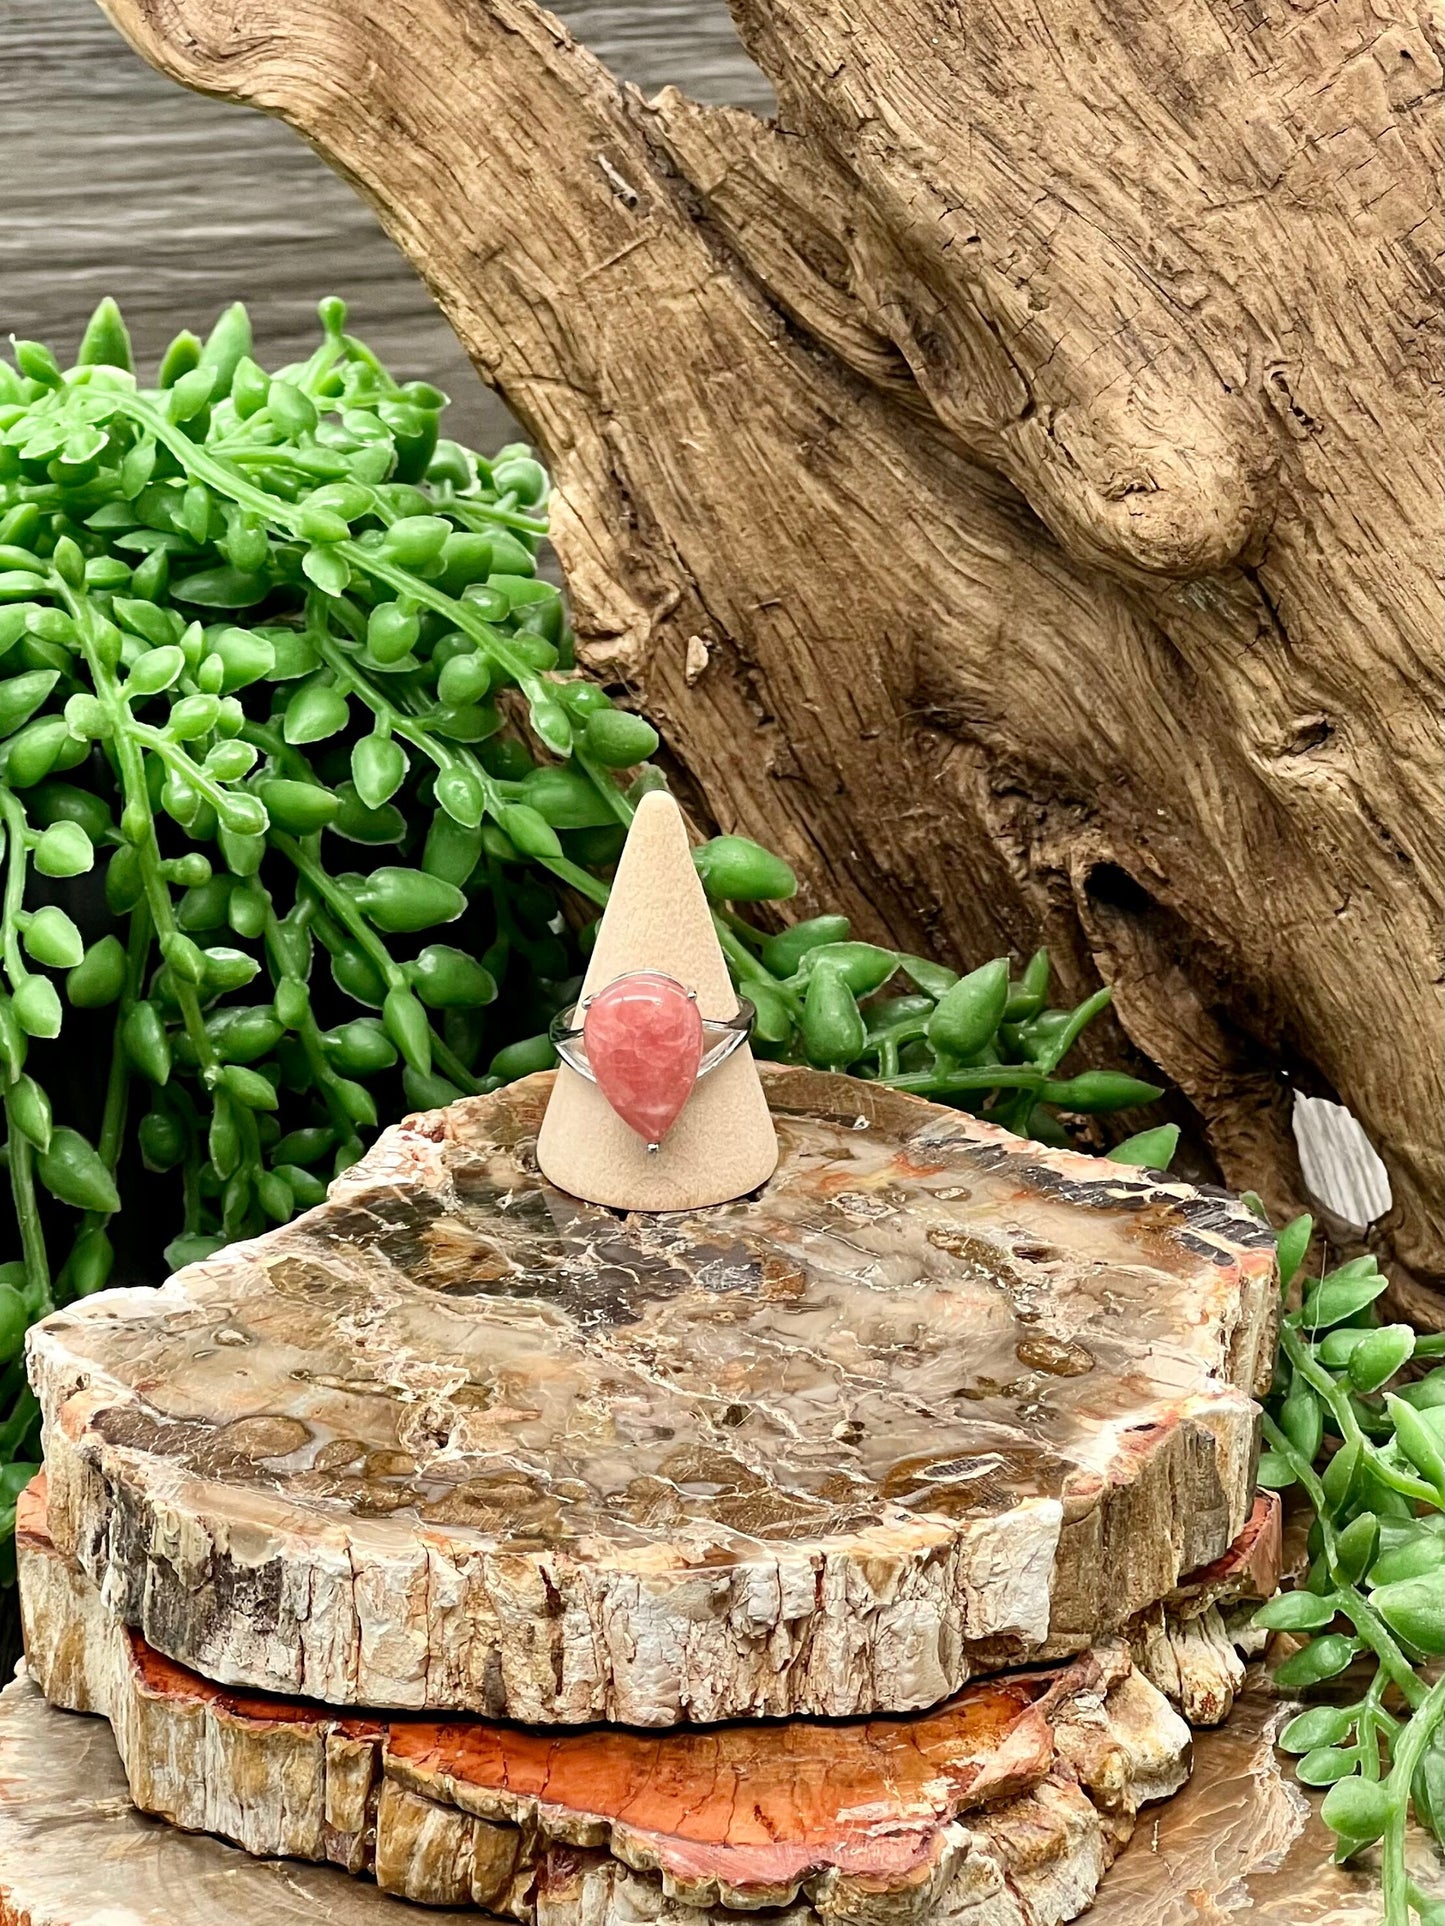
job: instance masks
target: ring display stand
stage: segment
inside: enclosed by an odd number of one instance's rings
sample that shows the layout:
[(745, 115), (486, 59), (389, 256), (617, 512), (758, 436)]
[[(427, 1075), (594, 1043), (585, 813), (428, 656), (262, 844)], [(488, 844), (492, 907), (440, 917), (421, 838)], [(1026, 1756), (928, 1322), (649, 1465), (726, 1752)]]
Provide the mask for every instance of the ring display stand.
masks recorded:
[[(576, 1197), (613, 1208), (671, 1212), (727, 1202), (753, 1191), (772, 1175), (779, 1153), (772, 1122), (750, 1048), (745, 1043), (697, 1083), (685, 1107), (655, 1152), (614, 1110), (599, 1087), (563, 1063), (537, 1142), (537, 1161), (550, 1183)], [(578, 1001), (595, 996), (620, 977), (641, 971), (663, 973), (693, 992), (702, 1017), (722, 1021), (737, 1016), (739, 1005), (690, 850), (685, 824), (675, 800), (660, 790), (644, 796), (638, 805), (597, 934)]]

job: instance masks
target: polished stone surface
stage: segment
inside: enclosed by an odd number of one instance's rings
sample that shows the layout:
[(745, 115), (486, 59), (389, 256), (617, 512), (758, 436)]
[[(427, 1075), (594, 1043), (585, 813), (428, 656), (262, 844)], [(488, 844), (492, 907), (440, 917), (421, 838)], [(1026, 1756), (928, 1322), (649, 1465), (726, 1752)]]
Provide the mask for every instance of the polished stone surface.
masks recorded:
[(1086, 1645), (1224, 1551), (1249, 1516), (1256, 1421), (1249, 1393), (1269, 1359), (1273, 1239), (1238, 1205), (1126, 1167), (1023, 1143), (959, 1113), (817, 1073), (764, 1067), (782, 1150), (776, 1176), (751, 1197), (699, 1212), (630, 1218), (571, 1200), (539, 1179), (532, 1152), (550, 1081), (542, 1077), (391, 1130), (317, 1213), (184, 1272), (160, 1293), (109, 1293), (56, 1313), (31, 1341), (68, 1543), (159, 1648), (220, 1677), (361, 1703), (455, 1705), (537, 1719), (609, 1716), (646, 1724), (771, 1712), (897, 1710), (940, 1701), (977, 1669)]
[(582, 1025), (587, 1058), (597, 1083), (613, 1110), (648, 1144), (660, 1143), (681, 1113), (695, 1086), (704, 1046), (702, 1019), (696, 1002), (676, 980), (655, 971), (637, 971), (613, 981), (588, 1000)]
[(419, 1522), (527, 1543), (565, 1543), (581, 1558), (683, 1537), (693, 1556), (732, 1563), (750, 1544), (957, 1516), (1093, 1488), (1152, 1421), (1175, 1423), (1174, 1400), (1222, 1362), (1221, 1330), (1235, 1321), (1241, 1271), (1269, 1272), (1271, 1242), (1244, 1210), (1121, 1166), (1025, 1146), (964, 1117), (840, 1084), (848, 1115), (803, 1110), (832, 1079), (766, 1069), (784, 1148), (778, 1175), (759, 1196), (690, 1216), (628, 1219), (572, 1200), (539, 1182), (530, 1155), (545, 1090), (522, 1088), (449, 1111), (446, 1141), (387, 1144), (350, 1173), (328, 1213), (216, 1257), (155, 1296), (103, 1296), (57, 1314), (45, 1329), (66, 1354), (136, 1394), (96, 1420), (105, 1441), (317, 1512)]

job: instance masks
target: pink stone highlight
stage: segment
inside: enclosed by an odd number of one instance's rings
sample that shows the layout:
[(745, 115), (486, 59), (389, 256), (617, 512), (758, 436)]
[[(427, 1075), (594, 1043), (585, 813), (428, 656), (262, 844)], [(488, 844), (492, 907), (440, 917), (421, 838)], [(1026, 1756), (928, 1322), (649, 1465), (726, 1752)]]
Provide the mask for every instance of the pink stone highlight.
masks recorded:
[(696, 1004), (678, 982), (658, 972), (640, 972), (616, 980), (591, 999), (583, 1018), (583, 1040), (596, 1083), (615, 1112), (649, 1144), (659, 1144), (683, 1109), (696, 1082), (703, 1051), (703, 1023)]

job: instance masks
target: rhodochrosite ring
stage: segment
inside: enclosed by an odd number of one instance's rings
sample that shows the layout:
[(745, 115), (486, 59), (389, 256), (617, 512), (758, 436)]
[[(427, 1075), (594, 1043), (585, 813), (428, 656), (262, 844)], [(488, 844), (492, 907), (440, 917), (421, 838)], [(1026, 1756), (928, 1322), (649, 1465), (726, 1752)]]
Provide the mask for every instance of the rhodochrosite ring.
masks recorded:
[(698, 1009), (695, 992), (662, 972), (641, 971), (624, 974), (554, 1019), (549, 1036), (562, 1062), (598, 1087), (614, 1111), (655, 1152), (683, 1109), (697, 1081), (719, 1065), (748, 1038), (754, 1014), (752, 1003), (740, 998), (738, 1014), (728, 1019), (705, 1019)]

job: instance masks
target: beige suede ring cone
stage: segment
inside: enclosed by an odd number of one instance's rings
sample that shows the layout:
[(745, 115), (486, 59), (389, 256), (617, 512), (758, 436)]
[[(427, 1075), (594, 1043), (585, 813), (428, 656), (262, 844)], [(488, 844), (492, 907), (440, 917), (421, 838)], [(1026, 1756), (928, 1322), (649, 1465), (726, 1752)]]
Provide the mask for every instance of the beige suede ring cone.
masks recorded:
[[(658, 1211), (690, 1209), (731, 1200), (756, 1188), (774, 1172), (778, 1153), (776, 1135), (751, 1052), (746, 1043), (697, 1083), (684, 1109), (655, 1152), (613, 1111), (598, 1087), (565, 1065), (560, 1068), (538, 1140), (538, 1163), (549, 1182), (586, 1201), (619, 1209)], [(738, 1003), (690, 850), (682, 814), (673, 798), (656, 791), (642, 798), (630, 830), (581, 993), (589, 997), (623, 974), (644, 970), (663, 972), (695, 991), (702, 1017), (722, 1020), (737, 1014)]]

